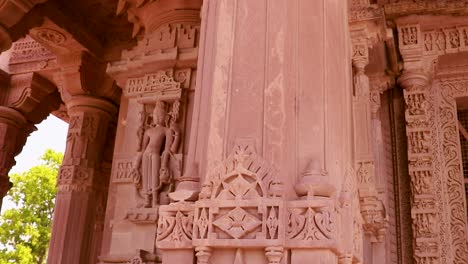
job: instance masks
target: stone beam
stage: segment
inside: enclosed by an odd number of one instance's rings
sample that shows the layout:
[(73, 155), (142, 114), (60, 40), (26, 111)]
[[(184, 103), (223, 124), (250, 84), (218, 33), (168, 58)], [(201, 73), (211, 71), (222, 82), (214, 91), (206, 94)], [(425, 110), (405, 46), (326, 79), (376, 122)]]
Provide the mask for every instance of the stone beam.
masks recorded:
[(21, 1), (13, 0), (6, 0), (0, 2), (0, 53), (10, 48), (12, 42), (16, 40), (20, 36), (10, 36), (11, 29), (18, 25), (24, 16), (36, 5), (46, 2), (48, 0), (19, 0)]

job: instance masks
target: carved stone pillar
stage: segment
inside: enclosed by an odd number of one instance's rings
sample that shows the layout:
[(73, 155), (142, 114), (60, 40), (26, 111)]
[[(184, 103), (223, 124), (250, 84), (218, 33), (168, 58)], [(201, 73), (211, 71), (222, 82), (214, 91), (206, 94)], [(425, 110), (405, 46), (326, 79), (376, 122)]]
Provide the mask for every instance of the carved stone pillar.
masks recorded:
[[(308, 1), (288, 0), (270, 1), (208, 0), (203, 2), (200, 53), (197, 81), (200, 114), (196, 128), (197, 137), (190, 140), (196, 147), (194, 159), (199, 165), (199, 172), (203, 185), (194, 218), (194, 246), (206, 246), (212, 248), (211, 263), (226, 263), (237, 256), (241, 248), (246, 260), (263, 253), (269, 263), (283, 262), (304, 263), (312, 259), (322, 263), (336, 263), (339, 252), (337, 244), (341, 237), (334, 224), (338, 218), (336, 199), (323, 195), (323, 189), (312, 190), (315, 178), (310, 176), (315, 173), (334, 190), (340, 189), (348, 169), (352, 167), (352, 99), (349, 73), (348, 24), (346, 20), (347, 1)], [(265, 190), (256, 194), (249, 185), (252, 181), (261, 184)], [(238, 159), (250, 151), (262, 159)], [(266, 177), (276, 174), (275, 186), (269, 185)], [(303, 183), (298, 187), (302, 197), (298, 198), (295, 188), (297, 182)], [(245, 169), (234, 170), (243, 160)], [(281, 252), (281, 248), (291, 249), (291, 254)], [(235, 225), (231, 226), (230, 219), (234, 219)], [(322, 219), (317, 226), (315, 219)], [(238, 180), (234, 175), (242, 176)], [(342, 232), (353, 232), (348, 229)]]
[(96, 209), (99, 205), (99, 198), (108, 183), (106, 177), (101, 174), (101, 167), (104, 157), (106, 140), (110, 135), (109, 130), (113, 128), (112, 124), (118, 111), (113, 104), (105, 100), (87, 96), (74, 96), (67, 103), (68, 112), (70, 119), (66, 150), (58, 178), (58, 191), (55, 208), (52, 233), (48, 257), (48, 264), (71, 263), (95, 263), (90, 245), (93, 240), (96, 231), (93, 227), (99, 219)]
[(408, 164), (412, 195), (411, 208), (411, 216), (413, 224), (414, 250), (414, 255), (416, 263), (437, 263), (440, 256), (439, 231), (440, 216), (437, 207), (438, 203), (435, 194), (434, 184), (435, 180), (433, 160), (433, 150), (431, 146), (432, 131), (430, 125), (431, 116), (428, 110), (429, 88), (429, 77), (425, 74), (415, 71), (406, 71), (399, 79), (399, 84), (403, 87), (406, 104), (405, 116), (407, 125), (406, 127), (408, 150)]
[(354, 98), (353, 102), (355, 146), (355, 152), (357, 179), (359, 194), (361, 215), (364, 221), (363, 226), (365, 233), (371, 236), (374, 241), (382, 242), (386, 232), (387, 224), (387, 219), (383, 202), (379, 199), (376, 187), (376, 175), (375, 177), (376, 166), (375, 162), (376, 156), (374, 142), (375, 132), (373, 126), (371, 92), (369, 79), (365, 72), (365, 67), (369, 64), (368, 45), (365, 30), (362, 29), (354, 33), (353, 44), (353, 55), (352, 62), (355, 70), (354, 77)]
[(9, 181), (8, 174), (10, 170), (15, 164), (14, 157), (20, 153), (26, 141), (27, 136), (35, 129), (33, 125), (29, 124), (24, 116), (18, 111), (8, 107), (0, 106), (0, 208), (1, 210), (2, 200), (12, 186)]

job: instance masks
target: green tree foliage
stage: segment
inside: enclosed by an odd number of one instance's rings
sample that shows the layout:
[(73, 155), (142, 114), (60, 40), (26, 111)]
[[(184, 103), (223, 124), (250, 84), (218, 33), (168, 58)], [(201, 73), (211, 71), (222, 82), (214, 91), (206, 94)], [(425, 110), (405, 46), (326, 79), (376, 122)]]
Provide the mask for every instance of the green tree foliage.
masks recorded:
[(63, 154), (49, 149), (45, 153), (41, 158), (43, 164), (32, 167), (29, 171), (22, 173), (10, 175), (10, 181), (14, 184), (8, 193), (8, 197), (15, 205), (13, 209), (6, 210), (0, 218), (0, 264), (14, 263), (29, 264), (41, 264), (46, 262), (47, 249), (50, 238), (51, 224), (54, 206), (56, 191), (56, 181), (58, 170), (63, 158)]

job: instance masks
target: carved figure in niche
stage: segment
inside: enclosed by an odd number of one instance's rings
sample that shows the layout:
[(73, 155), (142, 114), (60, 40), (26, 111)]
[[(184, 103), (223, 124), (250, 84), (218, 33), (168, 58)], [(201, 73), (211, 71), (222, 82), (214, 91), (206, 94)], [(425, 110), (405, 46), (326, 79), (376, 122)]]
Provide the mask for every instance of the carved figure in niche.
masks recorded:
[(180, 143), (180, 129), (177, 123), (180, 102), (174, 102), (172, 110), (169, 114), (166, 111), (166, 103), (162, 101), (156, 101), (153, 113), (153, 120), (149, 127), (142, 133), (141, 128), (138, 133), (142, 136), (141, 148), (134, 167), (135, 177), (135, 181), (140, 190), (140, 194), (144, 199), (143, 205), (139, 205), (147, 208), (154, 207), (160, 203), (164, 203), (163, 193), (167, 194), (168, 192), (172, 191), (173, 185), (173, 180), (169, 164), (171, 159), (177, 151)]

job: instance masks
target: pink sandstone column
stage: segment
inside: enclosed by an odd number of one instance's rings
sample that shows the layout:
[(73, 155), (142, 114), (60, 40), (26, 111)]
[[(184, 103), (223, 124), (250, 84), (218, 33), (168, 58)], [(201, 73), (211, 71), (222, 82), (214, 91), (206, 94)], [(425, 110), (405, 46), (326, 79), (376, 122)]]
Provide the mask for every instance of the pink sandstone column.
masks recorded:
[(15, 165), (14, 157), (20, 153), (26, 141), (27, 136), (34, 130), (34, 126), (28, 123), (25, 117), (18, 111), (8, 107), (0, 106), (0, 208), (1, 210), (2, 200), (9, 190), (12, 187), (8, 177), (9, 170)]
[[(197, 83), (201, 94), (199, 106), (203, 114), (199, 119), (197, 146), (195, 160), (200, 166), (200, 174), (202, 178), (210, 174), (219, 162), (230, 155), (234, 146), (240, 141), (250, 146), (270, 164), (278, 170), (279, 179), (283, 184), (285, 201), (296, 200), (298, 194), (294, 191), (295, 185), (304, 177), (320, 175), (320, 184), (327, 183), (331, 193), (337, 193), (341, 188), (346, 173), (352, 168), (351, 150), (351, 106), (350, 53), (348, 49), (347, 10), (346, 1), (336, 0), (281, 0), (277, 1), (219, 0), (204, 1)], [(312, 246), (301, 247), (298, 241), (298, 248), (291, 248), (291, 263), (304, 263), (312, 258), (319, 263), (337, 263), (336, 246), (330, 244), (319, 249)], [(199, 263), (232, 263), (241, 259), (238, 249), (221, 249), (206, 247), (196, 248)], [(266, 248), (267, 256), (264, 263), (280, 263), (275, 256), (286, 258), (289, 253), (284, 248), (278, 247), (273, 251)], [(259, 258), (266, 251), (253, 250), (242, 253), (242, 258), (246, 263)]]
[(70, 117), (66, 151), (63, 162), (58, 178), (58, 191), (54, 214), (52, 235), (48, 257), (48, 264), (95, 263), (97, 253), (93, 252), (92, 245), (95, 240), (95, 225), (99, 217), (100, 200), (105, 201), (107, 194), (102, 198), (102, 192), (106, 190), (108, 178), (101, 174), (101, 167), (104, 157), (106, 140), (109, 136), (109, 129), (113, 128), (112, 124), (117, 112), (116, 107), (107, 101), (89, 96), (75, 96), (67, 103), (68, 113)]

